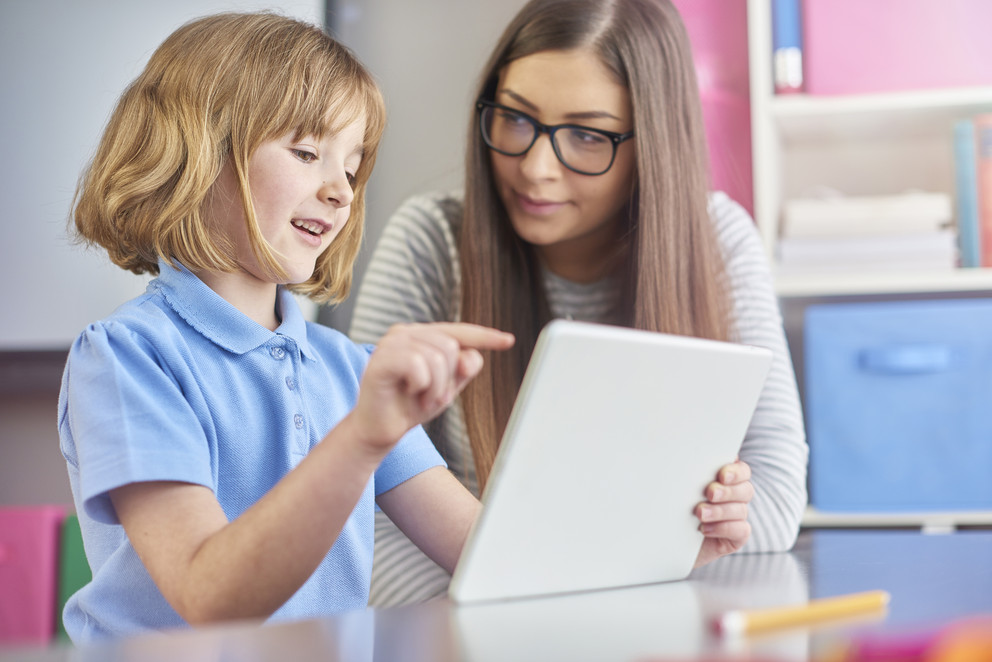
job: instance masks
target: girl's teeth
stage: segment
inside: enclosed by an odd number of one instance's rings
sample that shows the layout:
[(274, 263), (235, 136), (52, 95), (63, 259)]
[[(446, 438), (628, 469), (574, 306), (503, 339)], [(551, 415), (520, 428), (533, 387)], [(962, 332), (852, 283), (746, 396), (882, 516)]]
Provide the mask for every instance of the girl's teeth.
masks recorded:
[(313, 234), (317, 235), (322, 234), (323, 227), (318, 224), (307, 223), (302, 221), (293, 221), (293, 224), (297, 227), (304, 229)]

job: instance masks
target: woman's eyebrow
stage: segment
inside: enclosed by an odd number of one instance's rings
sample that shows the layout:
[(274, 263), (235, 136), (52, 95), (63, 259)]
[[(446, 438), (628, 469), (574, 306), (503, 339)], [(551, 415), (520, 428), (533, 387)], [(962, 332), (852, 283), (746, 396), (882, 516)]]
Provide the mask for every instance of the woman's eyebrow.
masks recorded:
[[(600, 110), (567, 113), (565, 119), (573, 120), (604, 119), (610, 119), (622, 121), (620, 117), (606, 111)], [(535, 113), (539, 112), (539, 108), (534, 104), (524, 97), (510, 89), (504, 88), (498, 93), (504, 94), (520, 104), (526, 107)]]

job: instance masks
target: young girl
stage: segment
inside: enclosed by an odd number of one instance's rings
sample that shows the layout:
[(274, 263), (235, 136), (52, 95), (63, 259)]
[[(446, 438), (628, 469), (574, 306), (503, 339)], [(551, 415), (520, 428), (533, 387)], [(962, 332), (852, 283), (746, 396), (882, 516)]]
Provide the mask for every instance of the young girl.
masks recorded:
[[(484, 484), (538, 331), (552, 317), (566, 317), (770, 347), (776, 358), (737, 461), (732, 457), (706, 489), (696, 510), (705, 538), (699, 564), (741, 548), (752, 551), (786, 550), (793, 544), (806, 500), (806, 448), (796, 386), (772, 283), (758, 234), (745, 211), (721, 193), (708, 193), (700, 104), (689, 42), (679, 15), (668, 0), (532, 0), (511, 21), (484, 68), (471, 117), (464, 195), (433, 194), (412, 198), (390, 219), (364, 278), (351, 329), (354, 340), (373, 341), (395, 322), (462, 320), (513, 331), (518, 341), (512, 351), (493, 357), (456, 406), (427, 426), (433, 440), (456, 474), (476, 493)], [(391, 604), (424, 598), (443, 591), (448, 579), (383, 519), (377, 519), (376, 564), (373, 575), (372, 604)], [(652, 513), (644, 512), (645, 527), (651, 525)]]
[(468, 324), (405, 326), (387, 333), (374, 353), (323, 327), (305, 322), (292, 292), (324, 301), (345, 297), (362, 231), (363, 195), (384, 125), (383, 103), (373, 80), (349, 52), (315, 27), (272, 14), (222, 14), (187, 23), (167, 39), (121, 98), (77, 194), (74, 223), (81, 237), (106, 249), (114, 263), (137, 273), (158, 274), (144, 294), (85, 330), (70, 349), (59, 405), (59, 429), (93, 580), (68, 601), (63, 619), (74, 642), (233, 618), (299, 618), (366, 606), (370, 575), (374, 499), (429, 556), (451, 571), (478, 508), (478, 501), (450, 475), (418, 424), (437, 415), (481, 368), (479, 349), (503, 349), (513, 343), (510, 335)]

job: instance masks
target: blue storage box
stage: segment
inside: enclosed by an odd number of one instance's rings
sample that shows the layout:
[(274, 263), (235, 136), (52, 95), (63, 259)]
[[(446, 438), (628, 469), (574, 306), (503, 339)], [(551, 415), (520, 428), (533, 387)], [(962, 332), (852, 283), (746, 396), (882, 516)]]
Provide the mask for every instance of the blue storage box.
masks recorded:
[(992, 509), (992, 301), (982, 299), (812, 305), (807, 308), (804, 327), (805, 407), (810, 452), (810, 503), (821, 511), (870, 511), (879, 512)]

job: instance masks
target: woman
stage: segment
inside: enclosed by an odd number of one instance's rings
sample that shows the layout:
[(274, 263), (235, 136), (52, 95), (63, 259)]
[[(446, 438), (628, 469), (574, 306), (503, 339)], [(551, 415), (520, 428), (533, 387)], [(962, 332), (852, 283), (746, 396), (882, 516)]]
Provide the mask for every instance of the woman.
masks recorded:
[[(459, 402), (427, 428), (454, 473), (476, 494), (483, 487), (538, 331), (552, 317), (565, 317), (769, 347), (775, 354), (774, 364), (737, 461), (723, 467), (696, 510), (706, 537), (699, 564), (741, 548), (753, 551), (786, 550), (793, 544), (806, 500), (806, 449), (798, 395), (780, 317), (761, 243), (748, 213), (721, 193), (708, 193), (706, 154), (697, 86), (688, 39), (679, 15), (668, 0), (532, 0), (513, 18), (484, 69), (470, 127), (464, 195), (433, 194), (411, 198), (391, 219), (372, 258), (358, 298), (352, 328), (353, 339), (372, 343), (397, 321), (467, 320), (513, 332), (518, 340), (513, 350), (490, 358), (479, 378), (467, 388)], [(443, 593), (447, 580), (382, 519), (378, 523), (371, 603), (396, 604)]]

